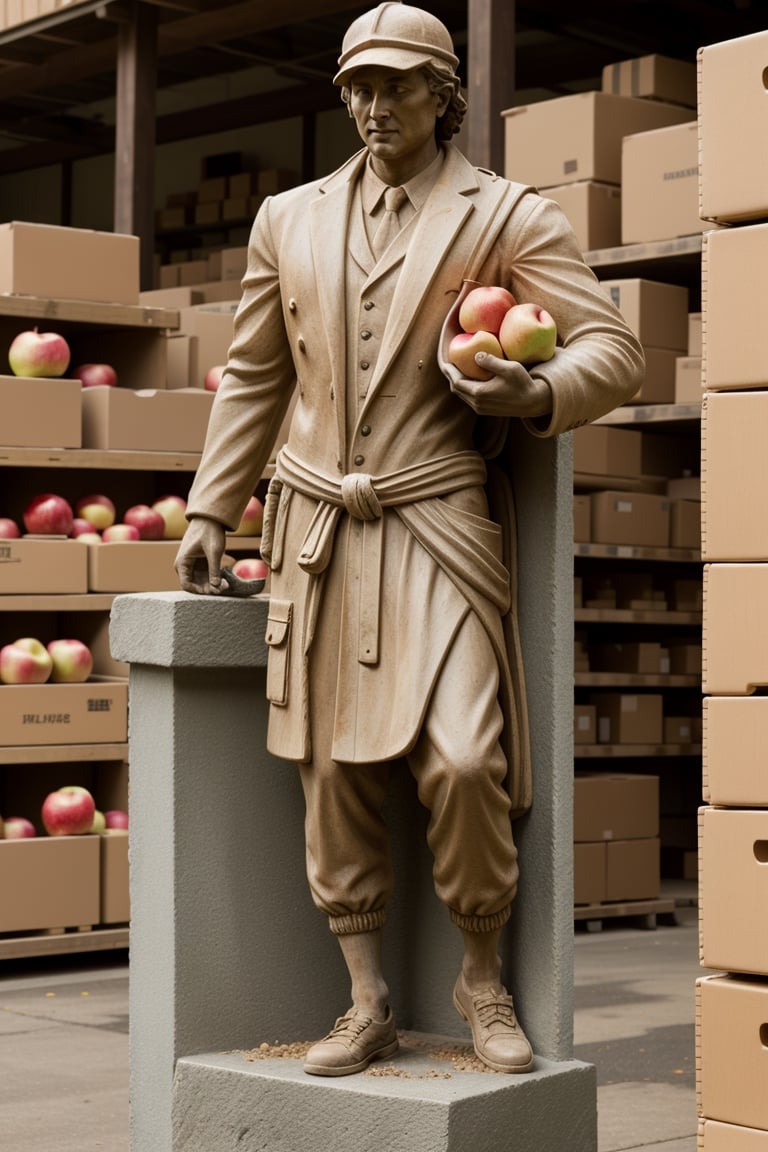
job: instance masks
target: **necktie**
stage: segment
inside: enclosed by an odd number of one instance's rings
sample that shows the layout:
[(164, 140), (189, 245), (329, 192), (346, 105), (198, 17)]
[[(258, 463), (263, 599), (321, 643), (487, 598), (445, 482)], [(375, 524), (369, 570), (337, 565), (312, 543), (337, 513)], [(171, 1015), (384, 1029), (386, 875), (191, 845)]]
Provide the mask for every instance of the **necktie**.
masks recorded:
[(400, 224), (398, 218), (398, 212), (408, 198), (405, 190), (401, 187), (388, 187), (384, 192), (385, 209), (374, 235), (372, 243), (375, 257), (377, 261), (400, 231)]

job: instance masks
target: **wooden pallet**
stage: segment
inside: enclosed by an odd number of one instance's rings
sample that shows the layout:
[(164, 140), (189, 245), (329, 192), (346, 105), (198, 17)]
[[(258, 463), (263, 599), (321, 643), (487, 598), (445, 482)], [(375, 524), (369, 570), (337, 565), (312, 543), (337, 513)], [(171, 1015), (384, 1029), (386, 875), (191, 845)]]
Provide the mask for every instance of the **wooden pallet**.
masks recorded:
[(675, 914), (675, 900), (670, 898), (658, 898), (632, 901), (612, 902), (574, 906), (574, 921), (585, 921), (587, 931), (592, 932), (602, 931), (604, 920), (620, 918), (633, 921), (637, 927), (650, 931), (657, 927), (658, 917), (664, 917), (667, 923), (676, 923)]

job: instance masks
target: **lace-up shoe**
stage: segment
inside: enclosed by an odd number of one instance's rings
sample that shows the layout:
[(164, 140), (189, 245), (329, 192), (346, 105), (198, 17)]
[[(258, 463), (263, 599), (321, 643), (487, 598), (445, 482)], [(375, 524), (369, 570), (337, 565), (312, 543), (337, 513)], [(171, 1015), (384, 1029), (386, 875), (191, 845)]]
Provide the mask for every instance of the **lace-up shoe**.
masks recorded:
[(372, 1060), (390, 1057), (398, 1050), (398, 1040), (392, 1010), (388, 1008), (385, 1020), (377, 1021), (353, 1007), (346, 1015), (338, 1019), (329, 1034), (308, 1050), (303, 1070), (311, 1075), (338, 1076), (351, 1074), (364, 1070)]
[(498, 992), (491, 986), (469, 991), (461, 974), (455, 986), (453, 998), (456, 1009), (471, 1027), (475, 1053), (489, 1067), (497, 1071), (507, 1073), (525, 1073), (533, 1068), (533, 1054), (529, 1043), (516, 1019), (512, 997), (504, 991)]

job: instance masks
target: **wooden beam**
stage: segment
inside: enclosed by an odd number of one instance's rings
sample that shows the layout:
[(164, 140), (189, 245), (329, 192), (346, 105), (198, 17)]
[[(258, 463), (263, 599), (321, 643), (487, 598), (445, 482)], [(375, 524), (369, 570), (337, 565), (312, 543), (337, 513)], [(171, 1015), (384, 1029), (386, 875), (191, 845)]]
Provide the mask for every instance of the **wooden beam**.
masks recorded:
[(515, 0), (468, 0), (468, 43), (467, 66), (468, 75), (467, 152), (469, 158), (474, 164), (504, 174), (504, 130), (501, 112), (511, 106), (515, 88)]
[(150, 289), (153, 284), (155, 104), (157, 61), (157, 14), (153, 7), (133, 0), (132, 20), (118, 25), (118, 50), (116, 84), (116, 110), (114, 200), (114, 232), (137, 235), (140, 240), (140, 289)]

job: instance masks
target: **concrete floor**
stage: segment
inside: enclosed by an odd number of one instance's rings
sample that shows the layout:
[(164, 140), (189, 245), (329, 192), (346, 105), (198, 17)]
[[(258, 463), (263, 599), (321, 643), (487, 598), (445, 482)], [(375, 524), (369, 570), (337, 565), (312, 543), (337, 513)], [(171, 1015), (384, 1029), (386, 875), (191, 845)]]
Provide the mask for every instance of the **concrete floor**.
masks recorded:
[[(644, 931), (619, 920), (605, 920), (602, 932), (575, 931), (575, 1057), (595, 1064), (598, 1077), (598, 1152), (627, 1152), (633, 1148), (665, 1152), (696, 1152), (694, 1035), (694, 982), (703, 973), (698, 962), (697, 912), (691, 890), (678, 897), (677, 924)], [(128, 973), (126, 952), (0, 963), (0, 1147), (36, 1152), (128, 1152)]]

